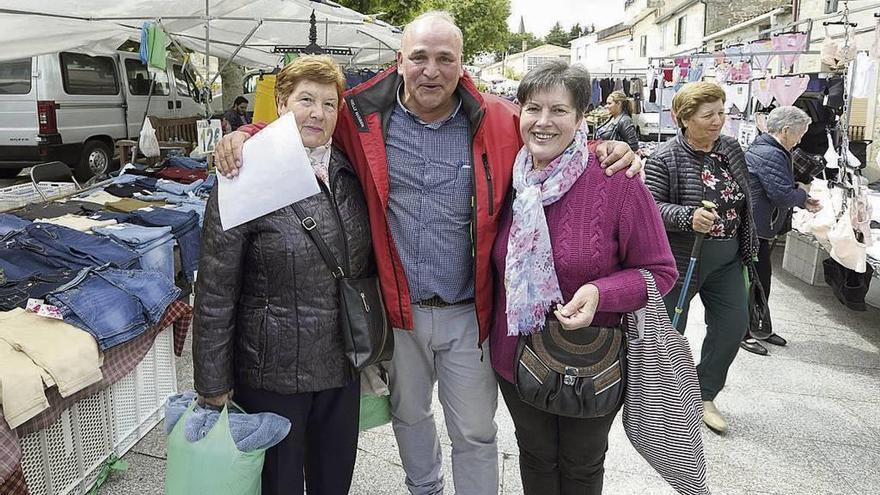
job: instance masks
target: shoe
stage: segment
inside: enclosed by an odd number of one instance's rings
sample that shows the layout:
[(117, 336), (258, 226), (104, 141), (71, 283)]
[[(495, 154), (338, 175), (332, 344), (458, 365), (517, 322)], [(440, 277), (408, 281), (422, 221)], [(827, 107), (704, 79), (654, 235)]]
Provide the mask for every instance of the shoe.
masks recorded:
[(728, 428), (727, 423), (712, 401), (703, 401), (704, 410), (703, 415), (703, 420), (709, 429), (718, 434), (723, 434), (727, 432)]
[(778, 346), (787, 346), (787, 340), (778, 335), (774, 333), (762, 341), (770, 344)]
[(755, 339), (753, 338), (749, 338), (740, 342), (740, 347), (744, 350), (759, 355), (764, 356), (768, 355), (768, 350)]

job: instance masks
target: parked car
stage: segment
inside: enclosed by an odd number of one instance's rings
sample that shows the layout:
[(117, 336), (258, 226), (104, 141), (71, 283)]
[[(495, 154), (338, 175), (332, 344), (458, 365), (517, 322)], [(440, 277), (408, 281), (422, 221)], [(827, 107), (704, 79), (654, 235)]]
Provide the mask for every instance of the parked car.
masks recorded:
[(678, 130), (669, 110), (664, 110), (662, 117), (662, 130), (660, 127), (661, 114), (658, 112), (641, 112), (632, 116), (640, 141), (657, 141), (659, 136), (661, 141), (665, 140), (677, 134)]
[(14, 177), (24, 168), (40, 162), (61, 160), (73, 169), (77, 178), (84, 180), (107, 171), (114, 157), (114, 141), (125, 138), (138, 139), (149, 99), (149, 115), (166, 118), (196, 116), (202, 113), (199, 94), (192, 76), (182, 62), (169, 58), (166, 71), (156, 72), (150, 99), (151, 75), (135, 53), (120, 51), (111, 56), (92, 56), (75, 52), (61, 52), (0, 63), (0, 178)]

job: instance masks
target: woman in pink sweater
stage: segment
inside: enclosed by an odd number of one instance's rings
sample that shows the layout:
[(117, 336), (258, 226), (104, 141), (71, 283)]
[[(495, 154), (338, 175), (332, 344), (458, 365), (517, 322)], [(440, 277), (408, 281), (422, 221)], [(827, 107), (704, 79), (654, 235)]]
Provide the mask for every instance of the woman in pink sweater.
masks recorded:
[[(582, 114), (590, 99), (590, 79), (587, 71), (556, 60), (530, 71), (519, 85), (518, 98), (521, 103), (520, 130), (524, 144), (514, 164), (512, 199), (501, 213), (501, 222), (493, 253), (496, 291), (490, 353), (503, 396), (515, 424), (520, 454), (520, 469), (525, 494), (601, 494), (603, 482), (604, 462), (609, 429), (622, 403), (622, 391), (625, 374), (625, 343), (621, 323), (622, 315), (647, 305), (647, 286), (640, 269), (651, 272), (662, 295), (672, 289), (677, 273), (663, 223), (651, 194), (641, 181), (618, 174), (608, 177), (588, 149)], [(583, 392), (595, 395), (595, 401), (572, 418), (551, 411), (552, 394), (529, 393), (569, 385), (543, 382), (547, 376), (525, 364), (523, 345), (534, 342), (539, 331), (542, 339), (564, 339), (562, 347), (581, 355), (571, 359), (603, 367)], [(540, 358), (539, 346), (531, 344)]]

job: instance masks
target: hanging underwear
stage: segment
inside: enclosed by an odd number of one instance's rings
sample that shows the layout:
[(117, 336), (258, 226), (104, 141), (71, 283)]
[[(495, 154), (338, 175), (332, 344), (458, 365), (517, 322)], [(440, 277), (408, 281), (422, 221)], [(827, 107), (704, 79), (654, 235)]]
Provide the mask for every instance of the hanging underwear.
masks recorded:
[(801, 33), (791, 33), (774, 35), (772, 39), (772, 43), (774, 51), (783, 52), (793, 52), (791, 53), (784, 53), (780, 55), (783, 72), (791, 70), (799, 58), (800, 54), (806, 46), (808, 39), (806, 33)]
[(751, 66), (746, 62), (738, 62), (733, 64), (728, 70), (726, 80), (728, 82), (748, 82), (751, 77)]
[(809, 82), (809, 76), (805, 75), (800, 76), (774, 77), (770, 79), (770, 85), (773, 96), (778, 101), (781, 106), (791, 106), (805, 91)]
[(773, 101), (773, 94), (771, 88), (769, 79), (765, 78), (766, 79), (757, 79), (752, 82), (752, 93), (756, 101), (764, 107), (768, 107)]
[(732, 63), (745, 62), (749, 62), (749, 55), (745, 51), (745, 45), (734, 45), (724, 49), (724, 53), (726, 57), (727, 61)]
[(733, 66), (729, 63), (723, 63), (715, 67), (715, 82), (718, 84), (724, 84), (727, 80), (730, 68)]
[(846, 50), (837, 42), (832, 39), (827, 26), (824, 26), (824, 39), (820, 51), (820, 56), (822, 63), (828, 66), (833, 70), (842, 68), (851, 60), (855, 58), (857, 50), (854, 44), (849, 46)]
[[(750, 43), (749, 48), (749, 53), (767, 53), (773, 51), (773, 42), (768, 39), (764, 40), (756, 40)], [(768, 70), (773, 55), (752, 55), (752, 67), (764, 71)]]
[(749, 84), (727, 84), (723, 86), (726, 97), (725, 108), (729, 112), (734, 106), (741, 112), (745, 112), (747, 108), (749, 100), (748, 88)]
[(714, 52), (714, 56), (715, 64), (718, 65), (724, 64), (726, 60), (725, 55), (723, 50), (719, 50)]
[(826, 95), (825, 106), (830, 108), (839, 110), (843, 108), (844, 104), (844, 81), (842, 77), (838, 76), (833, 76), (827, 79)]

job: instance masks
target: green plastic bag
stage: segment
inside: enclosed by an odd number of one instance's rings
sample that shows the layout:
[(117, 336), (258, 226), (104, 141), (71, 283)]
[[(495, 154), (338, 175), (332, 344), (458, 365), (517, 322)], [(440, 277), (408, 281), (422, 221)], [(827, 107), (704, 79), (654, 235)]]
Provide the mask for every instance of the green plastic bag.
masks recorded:
[(391, 415), (390, 396), (386, 395), (379, 396), (377, 395), (361, 395), (360, 400), (359, 431), (363, 431), (389, 423), (391, 420)]
[(168, 438), (166, 477), (166, 495), (191, 495), (200, 494), (223, 495), (261, 495), (261, 474), (266, 450), (247, 452), (239, 451), (230, 433), (228, 406), (224, 407), (217, 422), (204, 438), (196, 442), (190, 442), (185, 438), (184, 425), (194, 409), (196, 402), (195, 399), (178, 421)]

